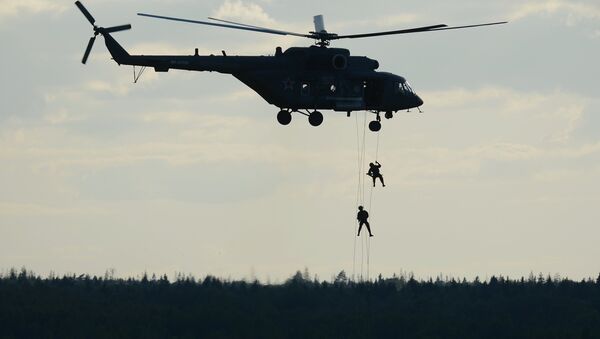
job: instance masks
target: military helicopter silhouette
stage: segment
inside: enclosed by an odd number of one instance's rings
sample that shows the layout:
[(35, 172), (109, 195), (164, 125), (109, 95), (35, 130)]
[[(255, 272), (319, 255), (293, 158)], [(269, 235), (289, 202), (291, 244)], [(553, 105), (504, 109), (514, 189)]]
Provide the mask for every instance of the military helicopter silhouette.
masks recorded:
[(110, 34), (131, 29), (131, 24), (106, 28), (96, 26), (94, 18), (79, 0), (74, 3), (93, 26), (94, 34), (90, 39), (81, 62), (86, 63), (97, 36), (102, 35), (113, 60), (120, 65), (151, 67), (157, 72), (167, 72), (171, 69), (217, 72), (232, 75), (252, 89), (269, 103), (280, 108), (276, 118), (280, 124), (287, 125), (291, 122), (293, 111), (305, 115), (312, 126), (320, 126), (324, 117), (318, 110), (332, 110), (350, 113), (365, 110), (373, 113), (377, 116), (369, 125), (369, 129), (376, 132), (381, 129), (380, 113), (384, 112), (385, 118), (390, 119), (395, 112), (420, 107), (424, 102), (412, 89), (404, 77), (386, 72), (377, 72), (379, 61), (362, 56), (351, 56), (349, 50), (341, 48), (329, 48), (330, 42), (334, 40), (459, 29), (504, 24), (499, 22), (450, 27), (444, 24), (398, 30), (348, 35), (340, 35), (326, 31), (322, 14), (314, 17), (314, 31), (304, 34), (273, 29), (213, 18), (209, 18), (212, 22), (185, 19), (140, 13), (140, 16), (279, 35), (287, 35), (314, 39), (315, 45), (308, 47), (292, 47), (283, 52), (280, 46), (276, 48), (274, 56), (228, 56), (223, 50), (222, 55), (199, 56), (197, 48), (194, 55), (185, 56), (157, 55), (130, 55)]

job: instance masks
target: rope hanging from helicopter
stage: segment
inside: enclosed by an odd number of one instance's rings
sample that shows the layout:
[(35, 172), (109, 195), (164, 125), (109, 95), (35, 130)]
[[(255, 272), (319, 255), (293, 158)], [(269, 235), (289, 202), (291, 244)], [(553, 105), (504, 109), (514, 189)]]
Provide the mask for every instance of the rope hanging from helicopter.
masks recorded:
[(136, 71), (136, 65), (133, 65), (133, 76), (134, 82), (136, 85), (139, 79), (140, 79), (147, 67), (148, 66), (141, 66), (140, 70), (138, 71)]
[[(354, 208), (360, 205), (364, 199), (364, 186), (362, 173), (364, 168), (364, 160), (366, 117), (365, 113), (364, 120), (363, 131), (362, 144), (361, 141), (358, 114), (355, 115), (356, 125), (356, 131), (357, 153), (358, 177), (356, 198), (356, 202)], [(352, 277), (354, 281), (356, 274), (356, 249), (357, 237), (356, 235), (359, 227), (355, 219), (354, 222), (355, 226), (353, 236), (354, 240), (353, 253), (353, 266)], [(364, 256), (361, 250), (361, 272), (360, 276), (362, 277)]]
[[(364, 114), (364, 120), (362, 124), (362, 137), (360, 127), (358, 114), (356, 114), (357, 163), (358, 175), (356, 201), (355, 207), (360, 206), (365, 206), (366, 198), (365, 164), (366, 154), (366, 147), (367, 111)], [(370, 236), (364, 236), (361, 240), (360, 267), (360, 275), (357, 277), (363, 282), (365, 275), (365, 267), (366, 269), (366, 280), (369, 280), (370, 274)], [(353, 259), (353, 265), (352, 274), (353, 280), (356, 276), (356, 272), (357, 260), (356, 253), (359, 224), (354, 220), (356, 226), (354, 234)], [(370, 186), (367, 211), (372, 213), (373, 203), (373, 186)], [(375, 155), (375, 163), (378, 159), (380, 135), (377, 131)]]

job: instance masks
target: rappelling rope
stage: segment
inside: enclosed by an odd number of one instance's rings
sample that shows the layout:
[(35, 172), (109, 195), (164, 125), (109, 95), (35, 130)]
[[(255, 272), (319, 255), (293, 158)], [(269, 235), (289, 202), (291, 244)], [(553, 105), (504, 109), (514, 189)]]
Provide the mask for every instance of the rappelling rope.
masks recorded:
[[(366, 144), (367, 117), (367, 113), (365, 110), (364, 115), (363, 127), (362, 146), (362, 150), (361, 169), (359, 174), (362, 181), (361, 190), (362, 188), (360, 205), (365, 206), (365, 194), (366, 190), (365, 185), (366, 185), (365, 174)], [(363, 281), (364, 279), (364, 268), (363, 270), (365, 259), (365, 244), (363, 243), (361, 254), (361, 269), (360, 280)]]
[(361, 176), (363, 184), (362, 185), (362, 192), (361, 205), (364, 204), (365, 198), (365, 188), (364, 171), (365, 167), (366, 149), (366, 133), (367, 119), (367, 115), (365, 111), (364, 116), (363, 132), (362, 141), (362, 149), (361, 170)]
[[(355, 115), (356, 125), (356, 131), (357, 153), (357, 163), (358, 179), (357, 186), (356, 203), (353, 208), (356, 208), (361, 202), (362, 182), (362, 178), (361, 174), (363, 166), (363, 160), (360, 135), (359, 121), (358, 114)], [(358, 225), (355, 221), (356, 228), (353, 234), (354, 241), (354, 245), (353, 266), (352, 278), (355, 279), (356, 275), (356, 244), (357, 238), (354, 234), (356, 234), (358, 230)]]
[[(365, 241), (366, 253), (366, 279), (369, 280), (370, 278), (370, 256), (371, 258), (370, 249), (370, 237), (366, 237)], [(373, 195), (374, 187), (370, 185), (369, 201), (368, 210), (371, 216), (370, 220), (372, 221), (373, 209)], [(380, 138), (380, 134), (381, 133), (377, 132), (376, 144), (375, 157), (375, 161), (378, 161), (379, 150)], [(361, 278), (362, 276), (362, 268), (361, 270)]]
[[(366, 262), (367, 260), (366, 267), (366, 275), (368, 281), (370, 277), (370, 237), (367, 237), (366, 242)], [(373, 195), (374, 187), (372, 186), (371, 185), (370, 190), (369, 203), (368, 210), (371, 216), (372, 216), (373, 208), (373, 203), (372, 205), (373, 199)], [(379, 149), (380, 134), (381, 133), (377, 132), (376, 145), (375, 160), (377, 163), (378, 159)]]
[[(361, 139), (358, 114), (355, 115), (356, 119), (357, 147), (357, 156), (358, 164), (357, 162), (358, 174), (357, 191), (355, 208), (360, 205), (364, 206), (365, 198), (365, 181), (364, 176), (366, 153), (366, 137), (367, 115), (365, 111), (364, 116), (362, 135), (362, 142)], [(360, 279), (362, 280), (364, 273), (365, 251), (365, 245), (361, 241), (361, 256)], [(354, 239), (353, 254), (353, 269), (352, 274), (353, 280), (356, 276), (356, 246), (357, 236), (353, 235)], [(354, 234), (358, 233), (358, 224), (355, 219), (356, 228)]]
[[(356, 206), (364, 206), (372, 216), (373, 200), (373, 186), (370, 186), (368, 201), (368, 206), (366, 206), (366, 186), (367, 182), (365, 176), (366, 144), (367, 112), (365, 112), (362, 130), (362, 141), (361, 137), (358, 114), (355, 114), (357, 142), (358, 176), (356, 202)], [(359, 277), (360, 281), (364, 281), (366, 267), (366, 279), (369, 280), (370, 274), (370, 237), (367, 236), (361, 243), (360, 273)], [(353, 280), (357, 276), (356, 271), (357, 261), (356, 252), (357, 242), (357, 236), (353, 235), (354, 239), (353, 254), (353, 263), (352, 274)], [(380, 140), (380, 133), (377, 131), (375, 155), (375, 161), (378, 161)], [(355, 219), (355, 234), (357, 233), (359, 226)]]
[[(356, 127), (357, 154), (358, 176), (357, 192), (356, 197), (356, 202), (355, 206), (358, 206), (360, 197), (361, 178), (360, 174), (361, 170), (361, 156), (359, 130), (358, 118), (358, 114), (355, 115)], [(357, 238), (354, 234), (356, 234), (358, 230), (358, 224), (356, 223), (356, 228), (353, 236), (354, 240), (353, 254), (353, 258), (352, 279), (354, 280), (355, 276), (356, 260), (356, 242)]]

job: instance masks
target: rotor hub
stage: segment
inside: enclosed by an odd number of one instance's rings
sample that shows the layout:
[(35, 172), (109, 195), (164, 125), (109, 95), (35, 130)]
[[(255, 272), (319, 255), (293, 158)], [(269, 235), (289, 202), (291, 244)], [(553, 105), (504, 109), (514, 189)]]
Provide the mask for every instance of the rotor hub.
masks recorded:
[(321, 31), (317, 32), (309, 32), (310, 36), (319, 42), (315, 43), (322, 47), (326, 47), (330, 45), (331, 41), (337, 38), (338, 34), (333, 33), (329, 33), (326, 31)]

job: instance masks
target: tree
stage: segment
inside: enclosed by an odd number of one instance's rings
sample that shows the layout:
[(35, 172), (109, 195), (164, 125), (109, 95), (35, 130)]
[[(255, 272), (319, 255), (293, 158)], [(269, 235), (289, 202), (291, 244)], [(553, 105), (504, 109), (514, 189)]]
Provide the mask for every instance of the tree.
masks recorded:
[(345, 271), (343, 270), (339, 272), (335, 278), (334, 283), (337, 284), (346, 284), (348, 281), (348, 279)]
[(302, 277), (304, 281), (309, 281), (311, 280), (309, 271), (307, 267), (305, 267), (303, 272)]
[(288, 279), (287, 278), (286, 284), (302, 284), (306, 281), (304, 281), (302, 272), (298, 270), (293, 276)]

